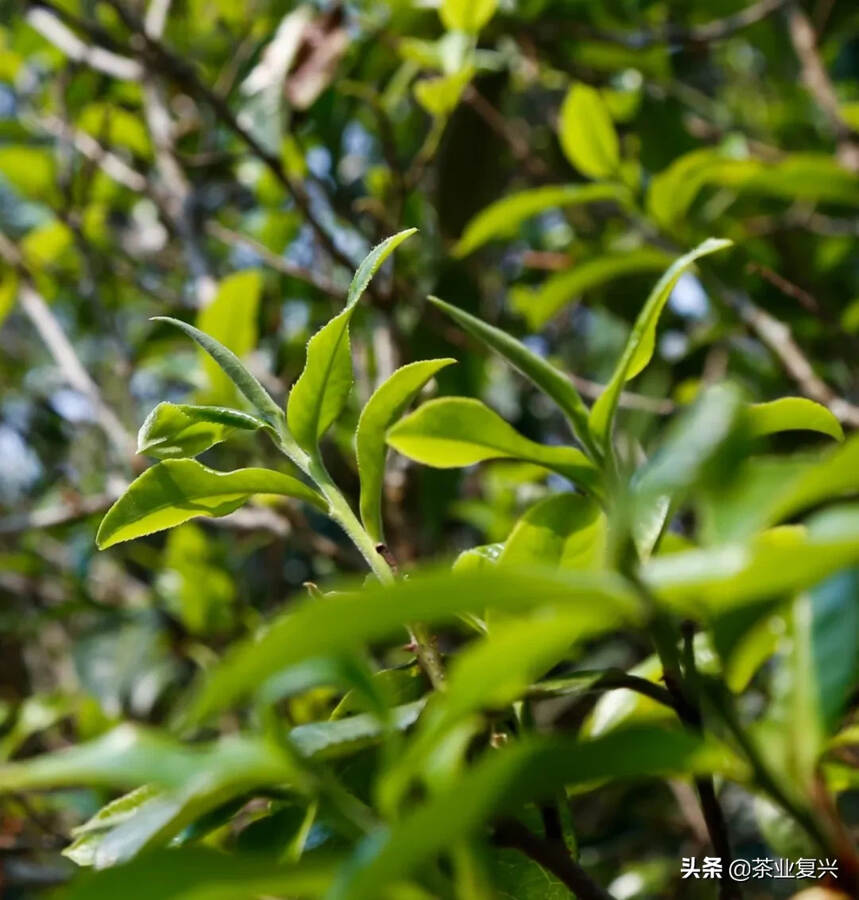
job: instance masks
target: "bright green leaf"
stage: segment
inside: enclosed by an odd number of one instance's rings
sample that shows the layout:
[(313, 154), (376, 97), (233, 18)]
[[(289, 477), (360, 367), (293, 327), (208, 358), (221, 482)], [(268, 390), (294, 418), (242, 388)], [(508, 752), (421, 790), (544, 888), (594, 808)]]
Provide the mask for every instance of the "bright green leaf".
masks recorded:
[(420, 361), (404, 366), (396, 371), (376, 389), (361, 413), (355, 437), (356, 454), (361, 483), (360, 500), (361, 518), (366, 529), (375, 541), (383, 541), (383, 527), (381, 511), (381, 501), (386, 453), (385, 432), (392, 423), (398, 419), (428, 381), (441, 369), (456, 362), (453, 358)]
[(138, 453), (165, 459), (194, 457), (226, 439), (237, 430), (255, 430), (266, 427), (266, 422), (245, 413), (222, 407), (180, 405), (164, 402), (157, 405), (147, 417), (138, 434)]
[[(257, 341), (257, 316), (262, 287), (261, 272), (251, 269), (231, 274), (222, 280), (212, 301), (199, 312), (197, 320), (198, 329), (234, 353), (237, 357), (242, 358), (255, 348)], [(218, 361), (207, 353), (201, 353), (202, 364), (210, 386), (205, 396), (219, 404), (229, 404), (234, 396), (231, 376), (222, 369)]]
[(561, 108), (559, 126), (559, 135), (562, 148), (569, 161), (584, 175), (597, 179), (609, 178), (617, 172), (620, 159), (619, 143), (610, 114), (598, 90), (578, 81), (570, 89)]
[(588, 409), (570, 379), (544, 359), (500, 329), (489, 325), (474, 316), (435, 297), (428, 297), (429, 301), (448, 315), (467, 332), (483, 342), (502, 356), (554, 401), (567, 417), (576, 436), (587, 449), (592, 447), (588, 425)]
[(691, 267), (696, 260), (731, 245), (730, 241), (710, 238), (688, 253), (676, 260), (659, 281), (649, 296), (633, 327), (623, 352), (610, 381), (592, 408), (590, 416), (590, 427), (595, 438), (601, 446), (607, 446), (619, 397), (625, 383), (643, 370), (650, 360), (654, 351), (657, 322), (661, 313), (681, 275)]
[(505, 544), (499, 562), (503, 564), (528, 565), (556, 565), (563, 569), (599, 569), (604, 562), (607, 538), (607, 526), (605, 514), (593, 500), (579, 494), (565, 493), (549, 497), (536, 504), (518, 521)]
[(445, 27), (450, 30), (456, 30), (475, 34), (481, 30), (493, 16), (498, 4), (498, 0), (442, 0), (440, 10), (440, 17)]
[(305, 368), (290, 391), (287, 407), (287, 422), (289, 430), (300, 447), (311, 455), (316, 453), (319, 439), (340, 414), (351, 390), (353, 376), (349, 332), (349, 324), (353, 310), (377, 270), (398, 245), (415, 233), (416, 229), (407, 229), (386, 239), (370, 251), (358, 268), (349, 289), (345, 309), (331, 320), (309, 340)]
[(162, 462), (147, 470), (134, 481), (108, 511), (101, 523), (96, 540), (101, 550), (118, 543), (172, 527), (198, 516), (219, 517), (234, 511), (255, 494), (278, 494), (297, 498), (326, 510), (328, 505), (314, 490), (291, 476), (269, 469), (247, 468), (224, 473), (212, 470), (193, 460), (181, 459)]
[(769, 402), (749, 405), (746, 414), (750, 435), (756, 437), (790, 430), (811, 430), (826, 434), (838, 440), (844, 440), (843, 428), (833, 414), (824, 406), (809, 399), (800, 397), (785, 397)]
[(670, 606), (689, 615), (724, 612), (758, 600), (790, 593), (810, 587), (835, 572), (859, 561), (859, 511), (854, 506), (829, 510), (814, 516), (806, 526), (783, 526), (764, 532), (746, 544), (734, 543), (710, 548), (685, 551), (652, 558), (642, 569), (642, 575), (658, 598)]
[(205, 350), (252, 404), (267, 423), (277, 429), (283, 420), (283, 413), (265, 389), (233, 352), (218, 341), (193, 326), (179, 320), (168, 317), (154, 317), (154, 321), (163, 321), (175, 326), (184, 332)]
[(454, 397), (436, 399), (424, 404), (389, 430), (387, 440), (398, 451), (419, 462), (439, 468), (447, 468), (467, 466), (489, 459), (512, 458), (534, 463), (555, 471), (589, 490), (598, 490), (599, 471), (580, 450), (570, 447), (538, 444), (522, 436), (497, 414), (478, 400)]

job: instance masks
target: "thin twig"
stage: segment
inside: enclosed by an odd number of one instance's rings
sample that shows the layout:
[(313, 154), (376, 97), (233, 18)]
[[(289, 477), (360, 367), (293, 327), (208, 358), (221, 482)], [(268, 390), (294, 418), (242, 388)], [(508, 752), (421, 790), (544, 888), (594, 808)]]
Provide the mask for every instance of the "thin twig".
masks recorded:
[(229, 228), (214, 220), (208, 220), (204, 226), (208, 234), (227, 245), (240, 245), (250, 250), (269, 266), (284, 275), (306, 282), (323, 293), (337, 299), (342, 299), (345, 291), (331, 280), (319, 275), (307, 268), (291, 262), (268, 249), (264, 244), (249, 236)]
[(86, 370), (48, 303), (35, 287), (35, 283), (17, 247), (4, 234), (0, 233), (0, 256), (17, 271), (19, 278), (19, 300), (22, 309), (38, 332), (68, 384), (89, 399), (99, 424), (124, 463), (136, 456), (136, 442), (113, 411), (105, 402), (97, 385)]
[(65, 24), (55, 12), (40, 4), (28, 10), (25, 17), (29, 25), (72, 60), (86, 65), (105, 74), (124, 80), (139, 81), (142, 76), (142, 68), (136, 60), (118, 54), (97, 45), (85, 43)]
[(329, 256), (336, 262), (352, 270), (355, 266), (354, 261), (338, 247), (333, 238), (312, 209), (309, 198), (300, 184), (294, 181), (287, 172), (279, 156), (265, 148), (248, 129), (242, 125), (225, 100), (204, 83), (190, 64), (172, 53), (157, 39), (146, 33), (137, 17), (119, 0), (106, 0), (142, 46), (141, 55), (150, 59), (150, 64), (189, 93), (206, 103), (225, 126), (237, 136), (266, 167), (289, 195), (311, 227)]
[(723, 295), (744, 322), (752, 328), (759, 338), (781, 362), (787, 372), (806, 396), (827, 406), (839, 420), (854, 427), (859, 427), (859, 407), (836, 394), (815, 372), (810, 362), (796, 342), (789, 327), (758, 306), (744, 292), (724, 290)]
[(859, 142), (856, 135), (844, 118), (836, 94), (817, 47), (817, 37), (812, 22), (797, 2), (791, 2), (788, 8), (787, 20), (791, 41), (801, 66), (803, 82), (816, 103), (825, 114), (836, 137), (838, 159), (845, 168), (854, 173), (859, 173)]
[[(698, 25), (686, 26), (669, 23), (660, 28), (635, 32), (618, 32), (592, 28), (576, 24), (574, 29), (577, 33), (587, 37), (621, 45), (631, 49), (643, 49), (662, 44), (678, 44), (685, 45), (713, 43), (730, 37), (742, 30), (762, 21), (785, 6), (788, 0), (759, 0), (736, 13)], [(547, 28), (560, 24), (553, 21), (543, 24)]]

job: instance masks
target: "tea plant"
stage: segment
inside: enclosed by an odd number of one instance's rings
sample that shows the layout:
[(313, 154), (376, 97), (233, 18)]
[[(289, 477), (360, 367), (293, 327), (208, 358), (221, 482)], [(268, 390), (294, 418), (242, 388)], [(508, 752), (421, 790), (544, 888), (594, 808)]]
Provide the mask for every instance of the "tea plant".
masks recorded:
[[(613, 439), (613, 424), (623, 386), (645, 368), (653, 355), (658, 318), (680, 276), (699, 260), (730, 245), (712, 238), (672, 263), (643, 305), (611, 379), (590, 409), (564, 373), (506, 333), (435, 297), (430, 301), (460, 328), (511, 364), (562, 411), (571, 429), (568, 445), (543, 445), (526, 438), (480, 400), (442, 396), (405, 411), (451, 358), (416, 361), (395, 371), (366, 402), (353, 436), (361, 488), (358, 512), (329, 475), (319, 444), (343, 410), (352, 384), (349, 326), (371, 277), (413, 229), (389, 237), (366, 257), (351, 283), (345, 305), (308, 343), (304, 370), (292, 386), (284, 411), (237, 356), (209, 335), (180, 320), (168, 320), (199, 344), (246, 399), (246, 409), (160, 403), (139, 430), (139, 452), (161, 460), (138, 476), (103, 518), (97, 540), (102, 549), (201, 517), (224, 517), (255, 496), (288, 497), (337, 522), (362, 555), (373, 577), (362, 584), (346, 581), (290, 603), (280, 617), (204, 666), (168, 731), (128, 723), (77, 747), (0, 766), (0, 787), (18, 791), (88, 784), (126, 791), (77, 829), (68, 857), (106, 872), (74, 884), (69, 897), (108, 897), (146, 878), (144, 896), (490, 897), (505, 880), (522, 885), (520, 896), (608, 897), (605, 866), (579, 862), (571, 800), (631, 779), (679, 779), (693, 784), (714, 857), (732, 859), (732, 836), (720, 801), (729, 783), (756, 797), (776, 853), (789, 842), (808, 856), (836, 859), (840, 885), (855, 884), (859, 869), (834, 800), (856, 780), (837, 752), (853, 733), (843, 719), (855, 681), (857, 607), (854, 565), (859, 559), (859, 508), (837, 502), (858, 489), (859, 445), (855, 437), (815, 457), (772, 457), (761, 452), (765, 435), (804, 428), (842, 442), (841, 426), (825, 407), (797, 397), (755, 405), (730, 384), (714, 385), (669, 424), (655, 453)], [(401, 573), (385, 544), (381, 499), (387, 446), (427, 466), (456, 467), (505, 458), (557, 475), (555, 490), (527, 510), (503, 543), (468, 549), (453, 562)], [(285, 457), (284, 468), (213, 471), (193, 457), (248, 430), (270, 438)], [(655, 654), (631, 671), (582, 663), (597, 640), (620, 632), (642, 635)], [(283, 704), (316, 690), (335, 697), (329, 718), (290, 727)], [(540, 726), (540, 706), (554, 697), (578, 713)], [(751, 711), (742, 702), (748, 687), (769, 680), (766, 707)], [(737, 896), (738, 888), (725, 877), (720, 895)], [(388, 649), (407, 642), (402, 663)], [(534, 883), (528, 866), (545, 870)]]

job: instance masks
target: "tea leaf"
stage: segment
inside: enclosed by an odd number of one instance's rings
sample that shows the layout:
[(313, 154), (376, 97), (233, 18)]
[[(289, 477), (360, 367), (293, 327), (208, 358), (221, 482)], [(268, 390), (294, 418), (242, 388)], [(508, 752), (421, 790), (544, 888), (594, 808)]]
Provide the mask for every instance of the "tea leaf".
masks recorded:
[(138, 434), (138, 453), (165, 459), (194, 457), (226, 439), (237, 430), (251, 431), (268, 427), (267, 423), (249, 414), (222, 407), (200, 406), (162, 402), (155, 407), (144, 422)]
[(355, 437), (356, 454), (361, 483), (360, 506), (362, 522), (372, 538), (377, 541), (383, 541), (383, 528), (381, 510), (381, 500), (386, 452), (385, 431), (404, 411), (428, 381), (441, 369), (457, 361), (451, 358), (415, 362), (398, 369), (376, 389), (361, 413)]
[(100, 549), (175, 526), (198, 516), (219, 517), (234, 511), (254, 494), (276, 494), (294, 497), (326, 510), (327, 502), (311, 488), (291, 476), (272, 470), (257, 468), (241, 469), (226, 473), (214, 471), (193, 460), (181, 459), (162, 462), (147, 470), (134, 481), (108, 511), (101, 523), (96, 540)]
[(512, 458), (534, 463), (553, 470), (589, 490), (599, 490), (599, 471), (581, 451), (571, 447), (540, 445), (522, 436), (498, 415), (479, 401), (466, 398), (440, 398), (424, 404), (389, 430), (387, 440), (396, 450), (419, 462), (441, 468), (468, 466), (489, 459)]

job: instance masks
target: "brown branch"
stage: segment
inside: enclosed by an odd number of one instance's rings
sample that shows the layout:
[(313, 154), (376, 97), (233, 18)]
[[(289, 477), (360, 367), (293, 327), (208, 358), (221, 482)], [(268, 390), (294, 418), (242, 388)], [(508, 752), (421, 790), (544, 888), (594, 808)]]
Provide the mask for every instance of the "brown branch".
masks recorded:
[(498, 823), (492, 835), (493, 843), (498, 846), (517, 850), (554, 875), (568, 887), (579, 900), (612, 900), (611, 895), (588, 875), (581, 865), (572, 858), (563, 841), (549, 840), (537, 837), (525, 826), (516, 820), (508, 819)]
[[(634, 32), (616, 32), (575, 25), (574, 30), (583, 36), (621, 45), (630, 49), (644, 49), (660, 44), (706, 44), (726, 39), (743, 30), (762, 21), (785, 6), (788, 0), (759, 0), (736, 13), (698, 25), (686, 26), (668, 23), (661, 28)], [(546, 22), (543, 27), (555, 26), (562, 23)]]
[(803, 82), (816, 103), (824, 112), (836, 137), (838, 159), (845, 168), (854, 173), (859, 173), (859, 144), (853, 131), (842, 115), (836, 94), (817, 47), (817, 38), (813, 24), (798, 3), (792, 2), (788, 8), (788, 28), (792, 44), (801, 66)]
[(215, 220), (210, 220), (205, 225), (206, 232), (223, 243), (230, 246), (239, 245), (249, 249), (273, 269), (287, 276), (306, 282), (321, 292), (339, 300), (343, 299), (346, 290), (338, 286), (332, 281), (304, 267), (291, 262), (268, 249), (264, 244), (249, 236), (224, 226)]
[(351, 270), (355, 268), (353, 260), (340, 249), (312, 209), (309, 198), (301, 185), (293, 180), (287, 172), (279, 156), (265, 148), (238, 120), (223, 97), (219, 96), (200, 79), (192, 65), (172, 53), (157, 39), (146, 33), (142, 23), (137, 18), (120, 0), (106, 0), (133, 35), (132, 40), (139, 45), (140, 56), (152, 67), (173, 81), (184, 90), (206, 103), (222, 123), (239, 138), (266, 167), (286, 191), (309, 224), (329, 256), (336, 262)]
[(806, 396), (828, 407), (839, 420), (854, 427), (859, 427), (859, 407), (836, 394), (816, 373), (810, 362), (796, 342), (789, 327), (758, 306), (744, 293), (737, 291), (723, 291), (724, 296), (740, 317), (781, 362), (787, 372)]

